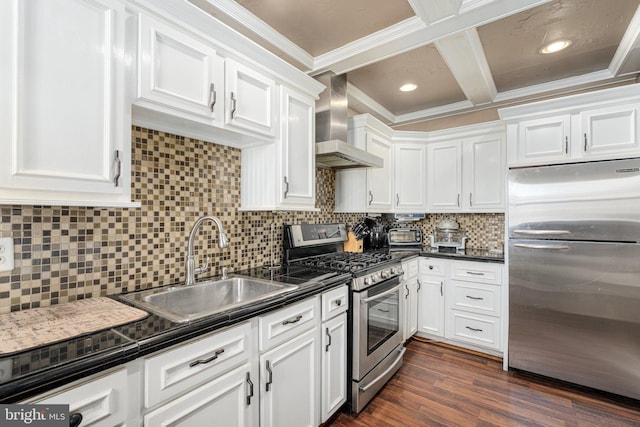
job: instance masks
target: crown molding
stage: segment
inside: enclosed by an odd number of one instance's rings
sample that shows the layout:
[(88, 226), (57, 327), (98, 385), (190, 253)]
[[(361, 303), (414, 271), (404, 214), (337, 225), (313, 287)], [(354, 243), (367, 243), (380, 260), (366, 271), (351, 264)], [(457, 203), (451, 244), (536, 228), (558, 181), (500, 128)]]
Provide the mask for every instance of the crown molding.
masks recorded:
[(626, 30), (609, 66), (608, 70), (611, 74), (616, 76), (632, 72), (636, 72), (640, 66), (640, 6), (639, 6)]
[[(366, 112), (371, 114), (380, 120), (385, 121), (388, 123), (394, 123), (396, 119), (396, 116), (360, 89), (356, 86), (348, 82), (347, 85), (347, 97), (354, 100), (358, 103), (364, 105), (367, 110)], [(351, 106), (351, 102), (347, 103)]]

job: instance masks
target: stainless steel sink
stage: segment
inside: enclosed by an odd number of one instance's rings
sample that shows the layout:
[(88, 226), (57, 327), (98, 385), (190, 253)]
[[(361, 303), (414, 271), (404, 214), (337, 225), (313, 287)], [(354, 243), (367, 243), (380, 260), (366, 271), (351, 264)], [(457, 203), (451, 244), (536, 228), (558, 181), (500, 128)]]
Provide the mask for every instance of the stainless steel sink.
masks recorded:
[(185, 322), (225, 311), (270, 298), (276, 295), (296, 289), (298, 285), (291, 285), (245, 277), (238, 276), (216, 281), (210, 281), (170, 288), (163, 290), (150, 290), (123, 295), (121, 299), (176, 322)]

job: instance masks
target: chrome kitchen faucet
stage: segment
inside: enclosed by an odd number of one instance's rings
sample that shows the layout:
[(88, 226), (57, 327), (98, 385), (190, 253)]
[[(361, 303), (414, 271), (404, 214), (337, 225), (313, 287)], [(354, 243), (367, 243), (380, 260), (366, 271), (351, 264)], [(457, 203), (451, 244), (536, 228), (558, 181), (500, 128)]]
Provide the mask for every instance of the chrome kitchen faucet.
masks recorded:
[(190, 285), (195, 284), (195, 276), (203, 273), (209, 269), (210, 259), (208, 256), (205, 266), (196, 268), (195, 266), (194, 253), (194, 241), (198, 231), (202, 224), (207, 221), (210, 221), (215, 223), (218, 229), (219, 234), (218, 235), (219, 238), (218, 245), (221, 249), (229, 246), (229, 240), (224, 231), (221, 221), (216, 216), (203, 216), (196, 221), (190, 233), (188, 244), (188, 252), (186, 264), (186, 268), (187, 272), (186, 276), (186, 285)]

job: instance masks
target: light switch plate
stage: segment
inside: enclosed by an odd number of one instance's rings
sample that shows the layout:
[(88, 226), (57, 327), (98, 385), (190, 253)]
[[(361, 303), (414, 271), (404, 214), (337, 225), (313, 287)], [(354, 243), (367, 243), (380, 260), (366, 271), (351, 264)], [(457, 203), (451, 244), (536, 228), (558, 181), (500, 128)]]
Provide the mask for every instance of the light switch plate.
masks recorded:
[(8, 237), (6, 238), (0, 238), (0, 272), (9, 271), (14, 270), (14, 242), (12, 237)]

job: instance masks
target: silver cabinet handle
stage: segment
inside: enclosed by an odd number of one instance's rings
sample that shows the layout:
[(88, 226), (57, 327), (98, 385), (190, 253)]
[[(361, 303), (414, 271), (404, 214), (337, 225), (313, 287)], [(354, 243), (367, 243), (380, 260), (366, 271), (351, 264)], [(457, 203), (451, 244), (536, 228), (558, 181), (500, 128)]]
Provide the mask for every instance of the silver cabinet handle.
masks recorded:
[(331, 345), (332, 338), (330, 332), (329, 333), (329, 328), (326, 328), (325, 332), (328, 338), (328, 342), (325, 347), (325, 352), (328, 352)]
[(405, 291), (406, 289), (405, 299), (408, 299), (408, 297), (410, 293), (408, 286), (408, 285), (405, 284)]
[(485, 298), (479, 297), (475, 297), (467, 295), (466, 298), (473, 300), (482, 300)]
[(224, 349), (219, 349), (221, 350), (216, 350), (213, 356), (207, 359), (194, 361), (189, 364), (189, 367), (194, 367), (200, 364), (206, 364), (217, 359), (220, 354), (224, 353)]
[(247, 406), (251, 405), (251, 399), (254, 395), (254, 385), (252, 381), (250, 379), (250, 374), (248, 371), (246, 374), (246, 382), (249, 388), (249, 389), (248, 393), (246, 397)]
[(440, 286), (440, 293), (442, 297), (443, 295), (443, 281), (441, 281)]
[(480, 272), (467, 271), (466, 273), (470, 275), (480, 276), (484, 276), (484, 273)]
[(466, 329), (476, 332), (480, 332), (484, 331), (482, 329), (474, 328), (467, 326), (465, 326)]
[(210, 85), (210, 111), (213, 112), (214, 112), (214, 107), (216, 103), (217, 97), (215, 89), (215, 85), (216, 84), (212, 83)]
[(469, 195), (470, 193), (469, 198), (469, 205), (472, 206), (473, 206), (473, 203), (472, 194), (470, 191)]
[(334, 300), (333, 303), (335, 306), (340, 307), (342, 304), (342, 300), (340, 299), (336, 299), (338, 300)]
[(268, 374), (268, 378), (266, 383), (265, 385), (267, 393), (269, 391), (270, 391), (272, 383), (272, 375), (271, 364), (269, 360), (267, 360), (265, 366), (265, 368)]
[(529, 249), (560, 250), (565, 250), (569, 249), (569, 246), (563, 245), (546, 245), (524, 244), (514, 244), (515, 247)]
[(298, 315), (294, 317), (296, 318), (290, 319), (288, 319), (282, 322), (282, 325), (292, 324), (296, 323), (301, 320), (303, 316), (302, 315)]
[(390, 294), (394, 293), (398, 291), (400, 287), (400, 284), (393, 288), (369, 298), (365, 298), (361, 300), (361, 304), (366, 304), (370, 302), (384, 297)]
[(523, 230), (517, 229), (513, 231), (513, 232), (517, 234), (530, 235), (564, 235), (571, 234), (571, 232), (567, 230)]
[(115, 153), (114, 159), (115, 163), (116, 171), (113, 179), (115, 187), (119, 187), (119, 180), (121, 176), (122, 168), (122, 164), (121, 159), (119, 154), (119, 150), (116, 150)]
[(399, 206), (399, 195), (397, 192), (396, 197), (396, 206)]
[(568, 154), (568, 136), (565, 136), (565, 154)]
[(369, 197), (370, 197), (369, 201), (369, 205), (371, 205), (373, 201), (373, 195), (372, 191), (369, 191)]
[(289, 190), (289, 184), (287, 176), (284, 176), (284, 183), (285, 187), (284, 194), (284, 198), (287, 198)]
[(421, 283), (419, 279), (417, 279), (418, 289), (417, 287), (417, 292), (419, 292), (421, 288)]
[(434, 266), (433, 265), (429, 265), (428, 269), (429, 268), (431, 270), (435, 269), (434, 268)]
[(230, 115), (232, 120), (234, 118), (236, 111), (237, 105), (237, 101), (233, 92), (230, 93), (230, 97), (231, 105), (232, 105)]
[(458, 192), (457, 199), (457, 207), (460, 207), (460, 195)]
[(586, 152), (588, 149), (588, 142), (587, 135), (588, 134), (584, 133), (584, 151)]

